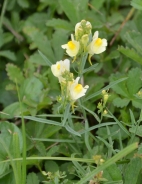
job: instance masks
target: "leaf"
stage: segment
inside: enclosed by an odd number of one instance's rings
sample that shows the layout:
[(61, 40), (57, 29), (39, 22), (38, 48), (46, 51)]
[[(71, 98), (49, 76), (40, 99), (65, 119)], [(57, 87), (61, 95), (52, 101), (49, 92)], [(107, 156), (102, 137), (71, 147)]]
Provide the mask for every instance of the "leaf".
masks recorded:
[(130, 132), (135, 134), (141, 137), (142, 137), (142, 125), (138, 126), (132, 126), (129, 130)]
[(44, 60), (47, 66), (51, 67), (52, 64), (44, 54), (39, 50), (38, 51), (39, 53)]
[(126, 32), (125, 37), (128, 42), (133, 46), (140, 55), (142, 54), (142, 34), (140, 32), (134, 31), (128, 31), (130, 32)]
[(116, 50), (112, 52), (104, 59), (104, 61), (108, 61), (114, 59), (121, 57), (120, 56), (119, 52)]
[(10, 184), (15, 184), (15, 180), (13, 172), (9, 171), (11, 172), (7, 173), (5, 172), (3, 177), (1, 174), (0, 183), (3, 184), (1, 183)]
[(97, 0), (92, 0), (91, 3), (91, 5), (95, 7), (96, 9), (100, 9), (103, 5), (103, 4), (105, 1), (106, 0), (102, 0), (96, 1)]
[(27, 183), (25, 184), (39, 184), (39, 180), (37, 174), (36, 174), (32, 172), (33, 173), (29, 173), (27, 177)]
[(128, 80), (126, 82), (128, 90), (131, 96), (133, 97), (134, 93), (135, 95), (141, 87), (142, 86), (142, 82), (141, 78), (142, 76), (142, 72), (140, 68), (134, 68), (130, 70), (128, 74)]
[(53, 27), (55, 29), (61, 29), (71, 31), (73, 29), (72, 26), (68, 21), (61, 19), (58, 18), (58, 19), (53, 18), (53, 19), (47, 21), (46, 25), (50, 27)]
[[(114, 88), (112, 88), (116, 93), (121, 95), (127, 98), (129, 95), (125, 81), (120, 83), (119, 83), (116, 85), (112, 87)], [(119, 73), (115, 73), (117, 74), (112, 74), (110, 77), (110, 81), (114, 81), (120, 78), (125, 76), (126, 78), (126, 75)]]
[(38, 118), (31, 116), (24, 116), (25, 119), (27, 119), (39, 122), (43, 123), (50, 124), (58, 126), (61, 126), (62, 128), (62, 124), (58, 122), (50, 120), (39, 118)]
[(9, 59), (9, 60), (16, 61), (16, 57), (15, 53), (9, 50), (2, 50), (4, 51), (0, 51), (0, 56), (2, 56)]
[(23, 8), (28, 8), (29, 6), (30, 5), (28, 0), (17, 0), (18, 4)]
[(39, 152), (41, 156), (46, 156), (46, 149), (44, 144), (43, 143), (43, 142), (36, 141), (35, 146), (36, 148)]
[(45, 164), (45, 171), (48, 172), (53, 172), (51, 173), (58, 171), (59, 169), (59, 168), (58, 164), (54, 161), (46, 161)]
[[(23, 142), (22, 138), (22, 134), (20, 130), (16, 125), (5, 121), (1, 121), (0, 124), (0, 133), (1, 131), (0, 137), (6, 145), (11, 155), (13, 155), (15, 149), (12, 144), (13, 136), (14, 133), (18, 133), (17, 134), (19, 138), (20, 146), (20, 152), (22, 152)], [(0, 144), (0, 161), (4, 161), (8, 154), (4, 147), (3, 147), (1, 143)], [(4, 173), (7, 170), (9, 170), (9, 163), (7, 162), (5, 163), (0, 164), (0, 175)]]
[[(142, 168), (142, 159), (137, 157), (138, 158), (133, 158), (127, 166), (124, 174), (124, 178), (125, 184), (137, 184), (138, 178)], [(134, 176), (136, 177), (131, 177)]]
[(68, 132), (70, 132), (70, 133), (75, 135), (81, 137), (81, 134), (73, 130), (70, 126), (66, 125), (65, 127)]
[(114, 106), (122, 108), (127, 106), (129, 104), (130, 100), (126, 98), (123, 99), (119, 97), (118, 97), (114, 99), (113, 102)]
[(109, 181), (117, 181), (122, 180), (122, 176), (120, 170), (117, 166), (116, 164), (112, 164), (112, 165), (108, 167), (108, 168), (104, 170), (103, 177), (107, 179)]
[(54, 54), (52, 49), (51, 44), (47, 36), (40, 32), (39, 32), (33, 37), (33, 41), (38, 49), (45, 55), (47, 56), (47, 59), (48, 57), (50, 61), (54, 62), (55, 60)]
[[(37, 53), (32, 54), (29, 58), (28, 61), (37, 65), (37, 66), (41, 66), (39, 65), (43, 66), (47, 66), (47, 65), (45, 61), (41, 55), (42, 54), (35, 52)], [(39, 50), (39, 52), (40, 52), (40, 51)]]
[[(63, 58), (64, 53), (64, 49), (61, 48), (61, 45), (65, 44), (66, 42), (67, 44), (68, 36), (65, 31), (61, 30), (58, 30), (54, 32), (53, 37), (51, 42), (54, 52), (55, 57), (56, 59), (54, 60), (58, 61), (62, 58)], [(55, 61), (54, 62), (55, 64)]]
[(119, 48), (118, 46), (118, 50), (125, 55), (131, 59), (137, 62), (142, 65), (142, 57), (139, 55), (138, 54), (134, 49), (131, 49), (127, 47), (128, 48), (124, 48), (123, 46), (120, 46)]
[[(76, 183), (79, 184), (84, 184), (92, 178), (98, 173), (103, 170), (107, 168), (111, 165), (115, 163), (117, 161), (133, 151), (133, 150), (137, 149), (138, 145), (137, 143), (134, 143), (125, 148), (121, 151), (108, 160), (100, 166), (95, 169), (88, 174), (81, 178), (82, 179), (78, 182)], [(132, 177), (132, 174), (131, 175)]]
[(123, 81), (127, 79), (127, 77), (123, 78), (121, 78), (115, 81), (111, 82), (109, 82), (111, 83), (97, 92), (95, 92), (95, 93), (91, 95), (84, 99), (86, 100), (83, 101), (86, 101), (96, 96), (97, 96), (102, 93), (102, 90), (106, 90), (113, 87), (117, 84), (122, 82)]
[(74, 24), (76, 24), (79, 20), (80, 22), (78, 15), (78, 13), (75, 5), (72, 0), (59, 0), (59, 2), (63, 10), (67, 16), (70, 21)]
[[(3, 113), (5, 114), (1, 114), (1, 118), (4, 119), (10, 119), (16, 116), (21, 115), (20, 104), (19, 102), (15, 102), (11, 104), (5, 108), (4, 107)], [(26, 105), (22, 104), (22, 112), (24, 113), (28, 112), (27, 107)]]
[(95, 69), (98, 65), (100, 63), (97, 63), (93, 65), (88, 68), (87, 68), (83, 70), (83, 74), (87, 72), (89, 72), (95, 70)]
[(37, 78), (33, 76), (34, 77), (32, 77), (25, 79), (23, 83), (20, 88), (20, 92), (21, 98), (27, 98), (27, 100), (30, 99), (37, 103), (37, 105), (40, 100), (41, 99), (39, 99), (42, 94), (43, 85), (41, 81)]
[(132, 6), (137, 9), (142, 10), (142, 1), (140, 0), (132, 0), (131, 2), (131, 6)]
[(24, 79), (23, 73), (21, 72), (20, 68), (19, 68), (15, 65), (9, 63), (9, 64), (6, 65), (6, 67), (7, 73), (11, 81), (12, 80), (15, 84), (17, 82), (19, 84), (23, 83)]

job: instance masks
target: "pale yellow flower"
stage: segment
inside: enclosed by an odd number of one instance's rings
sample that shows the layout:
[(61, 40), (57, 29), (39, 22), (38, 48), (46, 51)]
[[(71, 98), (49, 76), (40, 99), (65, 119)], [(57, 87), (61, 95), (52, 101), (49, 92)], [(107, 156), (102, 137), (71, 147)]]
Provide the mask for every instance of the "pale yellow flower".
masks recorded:
[(92, 42), (88, 45), (88, 52), (90, 55), (99, 54), (105, 51), (106, 49), (107, 44), (107, 40), (106, 39), (102, 39), (98, 37), (99, 33), (97, 30), (94, 34)]
[(89, 87), (87, 84), (84, 88), (81, 84), (78, 84), (78, 82), (80, 78), (81, 77), (77, 77), (74, 81), (70, 83), (68, 88), (70, 95), (69, 95), (72, 101), (74, 101), (85, 95), (86, 92)]
[(70, 60), (66, 59), (64, 61), (60, 60), (62, 61), (57, 61), (56, 64), (55, 64), (51, 66), (51, 70), (54, 76), (58, 77), (59, 81), (60, 82), (61, 82), (63, 78), (62, 79), (62, 74), (66, 71), (70, 71)]
[(71, 41), (68, 42), (68, 43), (61, 46), (63, 49), (66, 49), (66, 53), (70, 56), (73, 57), (77, 55), (79, 51), (80, 45), (80, 43), (78, 41), (74, 40), (74, 37), (72, 33), (71, 35)]

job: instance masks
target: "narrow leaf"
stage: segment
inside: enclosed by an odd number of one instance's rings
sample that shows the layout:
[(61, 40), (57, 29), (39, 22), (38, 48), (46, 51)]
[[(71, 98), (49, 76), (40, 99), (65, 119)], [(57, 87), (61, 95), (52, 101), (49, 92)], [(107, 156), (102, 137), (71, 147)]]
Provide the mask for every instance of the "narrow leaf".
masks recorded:
[(111, 165), (125, 156), (130, 153), (134, 150), (138, 148), (138, 143), (133, 143), (135, 144), (132, 144), (127, 147), (114, 156), (110, 159), (108, 160), (102, 165), (98, 167), (87, 175), (88, 176), (83, 177), (79, 182), (76, 183), (78, 184), (83, 184), (92, 179), (92, 177), (93, 179), (95, 175), (101, 171), (103, 171), (103, 170)]
[(97, 92), (96, 92), (93, 94), (84, 99), (84, 101), (90, 100), (90, 99), (95, 97), (101, 94), (102, 92), (102, 90), (106, 90), (113, 87), (115, 85), (127, 79), (127, 77), (123, 78), (117, 80), (113, 82), (109, 82), (111, 83), (107, 86), (103, 88)]

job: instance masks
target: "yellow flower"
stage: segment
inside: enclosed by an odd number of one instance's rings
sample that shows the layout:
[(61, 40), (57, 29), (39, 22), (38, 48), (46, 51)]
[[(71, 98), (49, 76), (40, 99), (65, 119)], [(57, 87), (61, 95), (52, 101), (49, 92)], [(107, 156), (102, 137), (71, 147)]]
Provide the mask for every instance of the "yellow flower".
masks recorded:
[(80, 78), (81, 77), (77, 77), (74, 81), (70, 83), (68, 88), (69, 92), (69, 95), (72, 101), (74, 101), (83, 96), (84, 96), (86, 92), (89, 87), (87, 84), (84, 88), (81, 84), (78, 84), (78, 82)]
[(94, 54), (99, 54), (105, 51), (106, 49), (107, 44), (107, 40), (106, 39), (102, 39), (98, 37), (99, 33), (97, 30), (94, 34), (92, 42), (88, 45), (88, 53), (92, 56)]
[(71, 35), (71, 41), (68, 42), (68, 43), (61, 46), (63, 49), (66, 49), (66, 53), (71, 57), (73, 57), (77, 55), (79, 51), (80, 45), (80, 43), (78, 41), (74, 40), (74, 37), (72, 33)]
[(62, 61), (57, 61), (56, 64), (55, 64), (51, 66), (51, 70), (54, 76), (58, 77), (60, 83), (63, 79), (62, 76), (62, 74), (66, 71), (70, 71), (70, 60), (66, 59), (64, 61), (60, 60)]

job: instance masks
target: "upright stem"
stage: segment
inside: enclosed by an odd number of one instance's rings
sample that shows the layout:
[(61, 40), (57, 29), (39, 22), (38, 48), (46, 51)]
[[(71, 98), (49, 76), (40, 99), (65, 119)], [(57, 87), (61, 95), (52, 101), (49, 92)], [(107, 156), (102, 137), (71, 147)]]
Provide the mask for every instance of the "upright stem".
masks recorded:
[(25, 184), (26, 182), (26, 135), (25, 124), (22, 111), (22, 105), (20, 96), (18, 88), (17, 81), (16, 83), (17, 90), (20, 106), (20, 108), (22, 120), (22, 130), (23, 144), (23, 150), (22, 157), (23, 155), (22, 168), (22, 179), (21, 184)]

